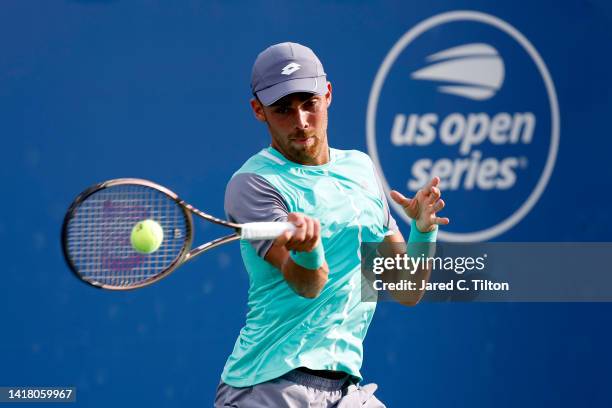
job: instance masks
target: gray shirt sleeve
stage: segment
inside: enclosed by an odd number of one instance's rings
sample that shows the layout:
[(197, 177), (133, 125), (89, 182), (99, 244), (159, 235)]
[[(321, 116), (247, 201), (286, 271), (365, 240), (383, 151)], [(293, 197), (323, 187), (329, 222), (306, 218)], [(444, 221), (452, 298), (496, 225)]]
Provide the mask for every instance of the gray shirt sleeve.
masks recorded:
[[(236, 175), (231, 179), (226, 188), (224, 204), (226, 215), (230, 221), (240, 223), (259, 222), (286, 221), (289, 213), (287, 205), (280, 193), (267, 181), (262, 177), (253, 173), (241, 173)], [(260, 257), (264, 258), (273, 243), (273, 240), (260, 240), (258, 241), (251, 241), (251, 243)]]

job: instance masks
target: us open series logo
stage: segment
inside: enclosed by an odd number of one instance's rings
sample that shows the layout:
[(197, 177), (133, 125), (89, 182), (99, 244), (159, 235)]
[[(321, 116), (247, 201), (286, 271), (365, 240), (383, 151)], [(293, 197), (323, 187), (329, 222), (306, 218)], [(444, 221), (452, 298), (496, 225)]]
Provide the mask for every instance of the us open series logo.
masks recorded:
[[(448, 206), (443, 213), (453, 221), (438, 234), (441, 240), (466, 242), (488, 240), (508, 231), (529, 213), (543, 193), (554, 168), (559, 142), (559, 110), (555, 88), (545, 63), (531, 42), (513, 26), (495, 16), (473, 11), (454, 11), (434, 16), (418, 24), (402, 36), (387, 54), (375, 78), (369, 98), (366, 128), (368, 150), (378, 169), (387, 193), (392, 189), (414, 193), (432, 177), (438, 175), (441, 179), (440, 186)], [(399, 216), (410, 221), (399, 206), (389, 199)]]

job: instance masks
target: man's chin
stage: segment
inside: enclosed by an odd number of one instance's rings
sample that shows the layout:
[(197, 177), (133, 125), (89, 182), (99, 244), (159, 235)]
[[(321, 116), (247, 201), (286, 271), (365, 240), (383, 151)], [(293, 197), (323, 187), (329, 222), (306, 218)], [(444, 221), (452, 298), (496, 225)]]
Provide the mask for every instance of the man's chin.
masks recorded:
[(314, 143), (312, 145), (298, 144), (293, 144), (292, 142), (290, 151), (291, 151), (293, 156), (300, 162), (305, 161), (311, 161), (315, 159), (318, 155), (320, 149), (319, 148), (318, 144)]

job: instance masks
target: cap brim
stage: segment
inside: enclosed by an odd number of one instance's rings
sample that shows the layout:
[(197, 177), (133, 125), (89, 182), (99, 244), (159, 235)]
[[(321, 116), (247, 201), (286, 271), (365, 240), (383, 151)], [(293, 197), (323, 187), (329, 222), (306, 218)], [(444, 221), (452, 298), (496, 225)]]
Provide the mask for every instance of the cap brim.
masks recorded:
[(309, 93), (322, 95), (326, 93), (327, 87), (326, 75), (315, 77), (316, 78), (298, 78), (279, 83), (256, 93), (257, 97), (265, 106), (269, 106), (285, 96), (294, 93), (304, 92)]

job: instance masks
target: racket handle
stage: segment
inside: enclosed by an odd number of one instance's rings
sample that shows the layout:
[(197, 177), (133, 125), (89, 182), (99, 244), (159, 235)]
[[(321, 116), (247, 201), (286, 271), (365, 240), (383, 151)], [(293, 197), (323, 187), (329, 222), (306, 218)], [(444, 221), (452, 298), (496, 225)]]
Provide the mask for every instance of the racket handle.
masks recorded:
[(246, 223), (241, 225), (241, 239), (250, 240), (265, 240), (274, 239), (286, 231), (295, 231), (295, 225), (289, 222), (253, 222), (251, 223)]

